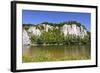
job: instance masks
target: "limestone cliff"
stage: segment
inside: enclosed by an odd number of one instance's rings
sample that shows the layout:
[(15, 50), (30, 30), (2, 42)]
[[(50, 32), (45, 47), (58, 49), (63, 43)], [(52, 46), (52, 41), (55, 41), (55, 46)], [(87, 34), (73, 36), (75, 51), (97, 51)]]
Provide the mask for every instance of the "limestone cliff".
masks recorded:
[(69, 25), (65, 24), (64, 27), (63, 25), (61, 30), (64, 34), (64, 36), (65, 36), (69, 35), (67, 34), (74, 35), (82, 37), (85, 37), (83, 36), (87, 35), (87, 30), (85, 29), (81, 26), (80, 27), (75, 24)]
[(87, 31), (84, 27), (80, 25), (81, 26), (77, 26), (76, 24), (69, 25), (67, 24), (63, 24), (65, 25), (58, 27), (60, 26), (54, 26), (47, 24), (40, 24), (36, 26), (33, 26), (29, 27), (28, 32), (30, 32), (37, 36), (40, 36), (44, 30), (45, 31), (48, 32), (48, 30), (51, 30), (55, 28), (55, 29), (59, 29), (63, 34), (64, 32), (64, 36), (70, 35), (74, 35), (82, 37), (83, 38), (86, 34), (87, 36)]
[[(77, 37), (83, 38), (88, 35), (88, 32), (86, 28), (84, 28), (86, 27), (80, 24), (81, 23), (73, 22), (69, 22), (67, 23), (61, 23), (57, 24), (49, 23), (44, 23), (33, 25), (34, 24), (30, 25), (26, 24), (22, 27), (24, 27), (23, 34), (23, 44), (28, 45), (26, 44), (31, 44), (32, 40), (31, 42), (30, 38), (32, 38), (34, 42), (34, 40), (37, 40), (35, 38), (42, 35), (44, 31), (45, 32), (49, 32), (51, 30), (55, 29), (60, 30), (60, 32), (64, 34), (64, 38), (65, 37), (68, 35), (73, 35), (71, 36), (75, 35), (73, 36), (79, 36)], [(32, 36), (35, 36), (33, 39)]]
[(22, 37), (23, 41), (23, 45), (27, 45), (32, 43), (31, 42), (29, 38), (28, 34), (25, 29), (24, 31), (23, 29), (23, 34), (22, 32), (23, 36)]

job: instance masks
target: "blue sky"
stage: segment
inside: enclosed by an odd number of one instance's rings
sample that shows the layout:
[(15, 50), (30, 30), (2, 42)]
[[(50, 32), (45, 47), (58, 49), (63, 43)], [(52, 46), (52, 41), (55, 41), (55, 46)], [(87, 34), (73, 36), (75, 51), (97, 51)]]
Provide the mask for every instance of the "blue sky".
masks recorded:
[(74, 12), (62, 12), (48, 11), (43, 11), (29, 10), (23, 10), (22, 13), (22, 23), (25, 24), (38, 24), (44, 22), (58, 23), (61, 22), (72, 20), (73, 21), (77, 21), (81, 23), (82, 25), (86, 25), (84, 26), (86, 27), (88, 31), (90, 31), (91, 21), (91, 14), (89, 13), (82, 13), (76, 12), (78, 13)]

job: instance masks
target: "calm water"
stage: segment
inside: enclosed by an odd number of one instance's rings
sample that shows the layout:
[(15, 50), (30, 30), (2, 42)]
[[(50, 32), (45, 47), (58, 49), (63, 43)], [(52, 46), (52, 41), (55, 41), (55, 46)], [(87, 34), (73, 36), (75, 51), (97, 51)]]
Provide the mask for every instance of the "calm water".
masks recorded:
[(87, 60), (91, 58), (90, 53), (91, 52), (90, 47), (89, 45), (85, 45), (81, 46), (77, 45), (79, 46), (75, 45), (72, 45), (68, 46), (23, 46), (23, 59), (22, 57), (23, 62), (38, 62), (53, 61), (57, 61), (72, 60)]

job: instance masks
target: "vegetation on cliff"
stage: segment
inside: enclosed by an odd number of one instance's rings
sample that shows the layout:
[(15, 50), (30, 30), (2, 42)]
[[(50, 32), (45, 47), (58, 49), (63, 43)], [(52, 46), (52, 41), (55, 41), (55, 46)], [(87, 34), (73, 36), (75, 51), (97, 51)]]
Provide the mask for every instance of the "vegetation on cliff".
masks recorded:
[[(83, 38), (79, 36), (68, 34), (66, 35), (68, 36), (64, 36), (64, 32), (63, 34), (60, 30), (60, 26), (61, 27), (66, 24), (69, 25), (73, 25), (74, 24), (78, 26), (79, 28), (81, 26), (86, 30), (85, 26), (80, 24), (79, 22), (73, 21), (67, 21), (69, 22), (56, 23), (52, 23), (44, 22), (40, 24), (35, 25), (31, 24), (23, 24), (23, 28), (27, 31), (29, 28), (33, 26), (37, 28), (38, 29), (40, 29), (42, 32), (43, 33), (39, 36), (37, 36), (31, 33), (28, 33), (32, 44), (57, 44), (55, 45), (60, 44), (68, 44), (66, 45), (75, 44), (89, 44), (91, 41), (91, 37), (90, 39), (91, 35), (91, 34), (88, 30), (87, 32), (87, 36), (86, 34)], [(42, 24), (49, 25), (54, 27), (58, 26), (59, 28), (58, 29), (54, 28), (53, 29), (49, 29), (48, 32), (44, 31), (42, 31), (43, 30), (43, 26), (41, 26)]]

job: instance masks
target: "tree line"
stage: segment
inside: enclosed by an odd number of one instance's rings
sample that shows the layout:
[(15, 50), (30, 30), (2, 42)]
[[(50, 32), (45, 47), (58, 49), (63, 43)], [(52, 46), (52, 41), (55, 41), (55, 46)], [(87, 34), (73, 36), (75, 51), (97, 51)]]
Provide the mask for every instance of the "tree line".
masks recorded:
[(67, 34), (69, 35), (65, 36), (64, 35), (59, 29), (52, 29), (54, 30), (49, 30), (47, 33), (46, 31), (42, 32), (43, 33), (39, 36), (34, 35), (31, 33), (30, 32), (31, 36), (30, 39), (33, 44), (52, 44), (50, 45), (54, 44), (59, 45), (60, 44), (65, 45), (78, 44), (89, 44), (91, 42), (90, 33), (89, 31), (87, 36), (86, 34), (83, 38), (79, 36)]

